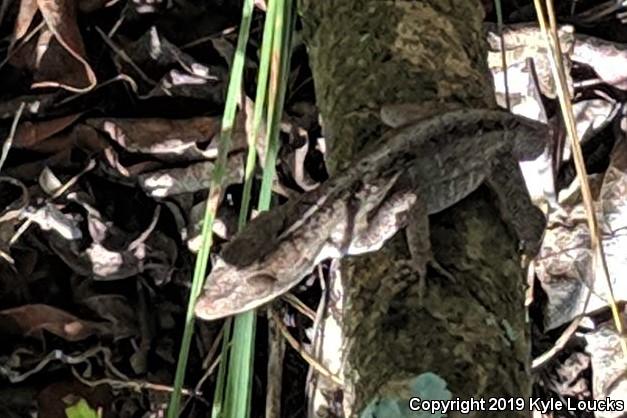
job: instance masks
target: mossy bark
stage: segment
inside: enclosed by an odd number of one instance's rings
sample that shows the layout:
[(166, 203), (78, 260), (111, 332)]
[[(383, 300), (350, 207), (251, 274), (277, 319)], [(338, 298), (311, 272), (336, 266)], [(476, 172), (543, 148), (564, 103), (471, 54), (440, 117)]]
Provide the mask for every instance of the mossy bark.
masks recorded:
[[(442, 378), (452, 398), (529, 397), (530, 391), (527, 362), (529, 355), (524, 308), (524, 279), (517, 252), (517, 243), (500, 218), (488, 189), (482, 187), (455, 206), (431, 217), (431, 238), (436, 259), (457, 278), (453, 284), (430, 270), (425, 299), (419, 302), (417, 275), (403, 264), (409, 257), (404, 238), (399, 234), (376, 253), (351, 258), (342, 262), (342, 275), (346, 291), (342, 321), (345, 335), (350, 341), (347, 362), (346, 398), (351, 402), (350, 415), (357, 416), (376, 400), (405, 399), (412, 394), (407, 383), (430, 372)], [(341, 170), (366, 143), (379, 137), (386, 130), (379, 117), (379, 109), (383, 104), (431, 102), (441, 103), (443, 108), (453, 103), (469, 107), (494, 107), (492, 84), (485, 60), (486, 50), (482, 27), (483, 9), (479, 0), (384, 1), (378, 0), (300, 0), (300, 9), (315, 82), (317, 100), (329, 149), (328, 162), (331, 173)], [(505, 410), (497, 414), (501, 417), (521, 417), (529, 414)], [(463, 416), (488, 416), (486, 411)], [(449, 412), (449, 417), (463, 415)]]

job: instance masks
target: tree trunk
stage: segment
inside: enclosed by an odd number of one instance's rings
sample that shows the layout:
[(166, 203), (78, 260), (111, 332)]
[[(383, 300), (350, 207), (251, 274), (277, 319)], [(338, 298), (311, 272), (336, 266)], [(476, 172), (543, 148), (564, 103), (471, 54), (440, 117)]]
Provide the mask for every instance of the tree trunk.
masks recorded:
[[(324, 362), (332, 371), (341, 372), (345, 385), (339, 389), (319, 376), (319, 384), (334, 392), (337, 407), (327, 402), (326, 413), (318, 403), (311, 416), (381, 416), (398, 405), (405, 409), (410, 396), (426, 397), (426, 389), (437, 399), (508, 397), (527, 397), (531, 394), (528, 367), (529, 349), (525, 322), (523, 273), (517, 252), (517, 241), (500, 218), (493, 198), (487, 188), (482, 187), (457, 205), (431, 217), (431, 236), (435, 258), (457, 279), (453, 283), (430, 270), (423, 304), (418, 301), (418, 279), (411, 269), (399, 266), (410, 257), (402, 234), (398, 234), (378, 252), (344, 260), (341, 267), (342, 309), (329, 314), (342, 330), (344, 364), (328, 358)], [(368, 142), (377, 139), (386, 129), (378, 116), (383, 104), (437, 102), (444, 109), (453, 104), (469, 107), (494, 107), (494, 95), (486, 60), (486, 49), (482, 26), (484, 14), (480, 0), (383, 1), (379, 0), (300, 0), (300, 6), (316, 89), (317, 99), (329, 150), (328, 165), (332, 175), (350, 163), (352, 156)], [(525, 411), (514, 412), (507, 407), (495, 416), (504, 417), (529, 416)], [(487, 417), (488, 412), (478, 411), (464, 416)], [(458, 412), (449, 412), (448, 417), (463, 416)]]

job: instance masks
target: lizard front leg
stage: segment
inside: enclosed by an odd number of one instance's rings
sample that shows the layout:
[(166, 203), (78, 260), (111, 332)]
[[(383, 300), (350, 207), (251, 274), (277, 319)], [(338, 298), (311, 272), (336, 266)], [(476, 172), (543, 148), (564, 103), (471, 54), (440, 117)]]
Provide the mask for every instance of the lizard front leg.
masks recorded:
[(369, 219), (367, 228), (359, 233), (353, 240), (347, 254), (354, 255), (376, 251), (401, 228), (405, 228), (406, 238), (410, 254), (410, 267), (419, 275), (419, 297), (422, 302), (426, 285), (427, 264), (429, 264), (441, 275), (455, 282), (454, 277), (435, 260), (431, 250), (428, 213), (426, 206), (415, 191), (396, 191), (386, 198), (382, 204), (373, 211)]
[(407, 225), (409, 212), (417, 200), (417, 192), (404, 190), (390, 193), (378, 206), (372, 208), (367, 215), (367, 219), (360, 227), (351, 242), (346, 253), (349, 255), (357, 255), (376, 251), (380, 249), (386, 241)]

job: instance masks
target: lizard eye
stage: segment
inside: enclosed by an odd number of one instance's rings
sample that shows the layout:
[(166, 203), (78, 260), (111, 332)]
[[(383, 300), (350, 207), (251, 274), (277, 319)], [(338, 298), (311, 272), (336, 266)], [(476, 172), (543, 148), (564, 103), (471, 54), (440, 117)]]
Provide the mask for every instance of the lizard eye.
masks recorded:
[(273, 285), (277, 280), (276, 278), (270, 275), (261, 273), (263, 274), (258, 274), (250, 277), (247, 279), (249, 283), (254, 285), (261, 286), (265, 286), (263, 285), (269, 286)]

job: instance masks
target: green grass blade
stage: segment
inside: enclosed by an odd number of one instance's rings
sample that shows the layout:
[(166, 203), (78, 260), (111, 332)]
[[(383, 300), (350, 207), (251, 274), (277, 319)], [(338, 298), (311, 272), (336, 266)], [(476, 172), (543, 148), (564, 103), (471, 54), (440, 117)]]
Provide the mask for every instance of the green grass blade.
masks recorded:
[(222, 413), (224, 405), (225, 385), (229, 351), (231, 338), (232, 322), (232, 318), (228, 317), (225, 321), (224, 326), (224, 331), (221, 354), (221, 359), (218, 368), (218, 372), (216, 380), (216, 386), (214, 393), (211, 416), (213, 418), (219, 418)]
[[(246, 223), (249, 208), (256, 161), (256, 143), (262, 121), (263, 111), (265, 103), (273, 30), (274, 12), (276, 8), (276, 2), (270, 2), (266, 14), (262, 44), (261, 45), (260, 62), (253, 114), (253, 122), (251, 131), (248, 136), (248, 147), (245, 170), (245, 179), (238, 221), (238, 230), (242, 229)], [(212, 408), (212, 418), (218, 418), (222, 415), (224, 403), (226, 374), (227, 366), (230, 362), (229, 353), (232, 342), (230, 336), (232, 318), (227, 319), (229, 333), (223, 338), (222, 357), (218, 371), (217, 381)], [(240, 324), (237, 329), (242, 329)], [(254, 335), (250, 338), (254, 341)], [(254, 325), (249, 328), (254, 329)]]
[[(276, 13), (273, 20), (274, 31), (273, 38), (264, 36), (264, 41), (272, 39), (272, 63), (268, 110), (267, 149), (258, 210), (269, 210), (272, 182), (274, 176), (278, 146), (279, 126), (287, 82), (291, 48), (292, 8), (291, 1), (277, 0), (276, 5)], [(237, 316), (235, 320), (233, 342), (229, 363), (229, 372), (226, 390), (225, 408), (225, 418), (247, 418), (250, 414), (250, 405), (253, 367), (256, 315), (254, 311), (250, 311)], [(255, 108), (261, 111), (264, 107), (260, 104)], [(269, 19), (266, 24), (266, 28), (273, 21)], [(260, 113), (255, 113), (255, 118), (260, 118)], [(268, 33), (264, 28), (264, 35)]]
[[(256, 327), (254, 313), (237, 316), (235, 321), (236, 337), (231, 342), (230, 337), (223, 340), (222, 355), (213, 405), (212, 418), (233, 414), (227, 411), (237, 411), (237, 404), (233, 405), (233, 400), (239, 399), (239, 405), (245, 406), (244, 415), (249, 415), (251, 387), (247, 382), (252, 382), (253, 358), (253, 351)], [(251, 131), (248, 136), (248, 149), (245, 170), (245, 179), (238, 221), (238, 230), (242, 229), (246, 223), (250, 204), (251, 193), (256, 161), (256, 143), (262, 121), (263, 111), (265, 105), (273, 31), (276, 2), (272, 1), (268, 6), (265, 19), (263, 38), (261, 46), (259, 71)], [(225, 401), (225, 382), (227, 365), (230, 365), (229, 375), (230, 393), (237, 393), (229, 398), (231, 402), (226, 406)], [(232, 346), (236, 347), (231, 357), (228, 357)], [(242, 368), (249, 371), (243, 373)], [(229, 325), (232, 319), (228, 319)], [(232, 377), (237, 374), (237, 378)]]
[(256, 312), (253, 310), (235, 316), (232, 345), (229, 360), (229, 365), (226, 389), (224, 418), (244, 418), (250, 416), (250, 406), (251, 400), (255, 334), (256, 328)]
[(179, 414), (181, 395), (191, 342), (194, 329), (194, 308), (196, 301), (202, 290), (212, 241), (212, 227), (222, 191), (222, 184), (226, 170), (227, 156), (230, 146), (238, 99), (241, 93), (242, 79), (245, 57), (245, 50), (248, 41), (254, 3), (254, 0), (244, 0), (240, 29), (227, 92), (218, 149), (218, 156), (215, 164), (209, 191), (202, 229), (202, 242), (196, 261), (185, 320), (185, 324), (175, 376), (173, 392), (167, 412), (167, 418), (176, 418)]
[(267, 210), (270, 206), (271, 192), (272, 183), (276, 172), (276, 158), (278, 153), (280, 124), (287, 83), (289, 62), (291, 55), (292, 23), (292, 0), (277, 0), (277, 15), (275, 21), (275, 35), (273, 41), (273, 60), (276, 64), (270, 75), (269, 93), (271, 98), (268, 107), (268, 136), (266, 157), (258, 206), (259, 211)]
[(256, 160), (256, 141), (259, 133), (259, 129), (263, 120), (263, 111), (265, 107), (271, 54), (274, 32), (274, 23), (277, 1), (270, 1), (267, 9), (260, 55), (260, 61), (259, 70), (253, 115), (253, 122), (251, 131), (248, 137), (248, 149), (245, 176), (245, 180), (238, 222), (238, 229), (240, 229), (245, 225), (248, 213), (250, 201), (253, 177)]

